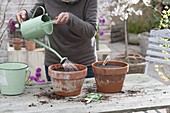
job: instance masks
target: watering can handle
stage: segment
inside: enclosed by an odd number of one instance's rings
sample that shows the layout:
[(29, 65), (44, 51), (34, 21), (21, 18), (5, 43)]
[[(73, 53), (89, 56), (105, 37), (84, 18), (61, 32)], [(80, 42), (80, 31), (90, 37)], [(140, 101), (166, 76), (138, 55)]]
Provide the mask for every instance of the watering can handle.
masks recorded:
[(44, 7), (40, 6), (36, 7), (36, 8), (33, 13), (31, 18), (35, 18), (34, 17), (38, 9), (41, 8), (43, 12), (43, 16), (45, 14), (45, 10)]
[(48, 25), (49, 24), (53, 24), (57, 21), (55, 19), (53, 20), (49, 20), (51, 21), (45, 22), (43, 25), (42, 23), (42, 27)]

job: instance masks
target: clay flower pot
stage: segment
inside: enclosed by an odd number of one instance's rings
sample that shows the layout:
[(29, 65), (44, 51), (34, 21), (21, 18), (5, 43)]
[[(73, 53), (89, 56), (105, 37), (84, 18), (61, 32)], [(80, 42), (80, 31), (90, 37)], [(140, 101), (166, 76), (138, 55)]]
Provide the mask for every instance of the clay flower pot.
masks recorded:
[(25, 40), (25, 42), (26, 50), (31, 51), (35, 50), (36, 47), (36, 43), (32, 40)]
[(17, 38), (13, 38), (12, 41), (12, 45), (13, 43), (14, 50), (21, 50), (22, 45), (23, 43), (23, 39)]
[(79, 64), (75, 64), (75, 65), (78, 69), (78, 71), (73, 71), (67, 72), (62, 70), (58, 71), (60, 67), (61, 69), (61, 64), (55, 64), (50, 66), (49, 65), (48, 71), (51, 78), (51, 79), (53, 86), (54, 93), (58, 95), (65, 96), (75, 96), (80, 94), (81, 90), (84, 80), (84, 79), (87, 74), (87, 67), (83, 65)]
[(122, 91), (123, 84), (124, 82), (125, 76), (129, 69), (129, 65), (128, 64), (124, 62), (112, 61), (108, 61), (106, 65), (104, 66), (102, 65), (103, 61), (99, 61), (97, 62), (96, 62), (92, 64), (92, 68), (94, 73), (97, 89), (97, 91), (104, 93), (114, 93)]

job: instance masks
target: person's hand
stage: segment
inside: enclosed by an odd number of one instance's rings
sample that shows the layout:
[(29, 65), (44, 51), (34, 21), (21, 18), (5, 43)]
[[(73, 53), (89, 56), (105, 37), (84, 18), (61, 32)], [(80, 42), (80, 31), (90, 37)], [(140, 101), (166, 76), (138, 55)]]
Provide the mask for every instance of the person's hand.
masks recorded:
[(24, 21), (26, 20), (26, 16), (27, 12), (24, 10), (20, 11), (20, 12), (16, 14), (16, 18), (17, 20), (20, 24)]
[(67, 12), (63, 12), (59, 14), (56, 18), (56, 22), (54, 23), (59, 24), (66, 24), (68, 22), (69, 18), (69, 13)]

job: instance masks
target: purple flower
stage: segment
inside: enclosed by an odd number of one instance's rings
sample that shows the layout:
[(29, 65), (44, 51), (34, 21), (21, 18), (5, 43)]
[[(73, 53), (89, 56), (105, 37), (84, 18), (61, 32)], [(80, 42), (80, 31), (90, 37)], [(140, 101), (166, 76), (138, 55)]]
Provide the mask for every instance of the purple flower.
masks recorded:
[(99, 33), (100, 36), (103, 36), (104, 34), (104, 30), (100, 30)]
[(36, 72), (40, 72), (41, 70), (41, 68), (37, 68), (36, 71)]
[(35, 78), (36, 77), (32, 75), (28, 78), (31, 80), (34, 80)]
[(39, 80), (38, 77), (34, 77), (34, 81), (38, 82), (37, 81)]
[(40, 77), (41, 75), (41, 73), (40, 72), (36, 72), (36, 77)]
[(99, 19), (99, 21), (102, 25), (103, 24), (105, 23), (105, 19)]
[(35, 82), (41, 83), (46, 81), (44, 79), (40, 80), (39, 79)]
[(34, 75), (32, 75), (28, 78), (31, 80), (37, 82), (45, 82), (44, 78), (43, 80), (39, 80), (39, 79), (41, 75), (41, 68), (37, 68), (36, 70), (36, 74)]
[(15, 23), (15, 22), (12, 18), (9, 22), (9, 30), (11, 31), (15, 31), (16, 30)]

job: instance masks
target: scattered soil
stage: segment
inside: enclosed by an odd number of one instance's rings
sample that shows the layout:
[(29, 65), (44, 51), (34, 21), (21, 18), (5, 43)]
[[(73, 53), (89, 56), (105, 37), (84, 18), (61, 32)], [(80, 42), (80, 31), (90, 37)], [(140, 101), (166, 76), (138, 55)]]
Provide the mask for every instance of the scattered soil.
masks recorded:
[(85, 96), (81, 96), (83, 97), (71, 98), (70, 98), (66, 101), (69, 102), (81, 102), (85, 103), (87, 101), (84, 100)]
[(168, 92), (163, 92), (163, 94), (166, 94)]
[(109, 100), (109, 97), (111, 96), (102, 96), (100, 100), (106, 100), (104, 101)]
[(47, 97), (49, 99), (54, 99), (58, 100), (66, 98), (65, 97), (57, 95), (53, 92), (48, 92), (44, 91), (46, 92), (42, 92), (38, 94), (33, 95), (39, 97), (37, 98), (43, 97)]
[(93, 93), (97, 93), (97, 92), (96, 88), (84, 88), (83, 90), (86, 94)]
[[(85, 104), (86, 106), (88, 104), (86, 100), (84, 98), (87, 96), (84, 96), (75, 98), (70, 98), (66, 101), (69, 102), (81, 102)], [(102, 101), (108, 101), (110, 96), (108, 96), (102, 95), (102, 97), (98, 100), (101, 104)], [(92, 101), (93, 103), (93, 100)]]
[(127, 96), (134, 96), (142, 91), (136, 90), (128, 90), (123, 93), (127, 94)]
[(33, 103), (32, 103), (28, 106), (31, 107), (36, 107), (37, 105)]
[[(39, 101), (43, 106), (43, 104), (47, 104), (50, 103), (50, 100), (60, 100), (65, 99), (66, 102), (81, 102), (85, 104), (86, 105), (88, 104), (84, 98), (85, 98), (86, 94), (93, 93), (97, 93), (96, 86), (95, 87), (94, 83), (92, 87), (84, 88), (83, 91), (85, 94), (84, 96), (80, 96), (82, 95), (75, 97), (65, 97), (57, 95), (52, 91), (51, 90), (53, 89), (51, 86), (50, 90), (46, 91), (42, 88), (40, 88), (40, 91), (42, 91), (38, 94), (33, 95), (39, 97), (37, 98), (46, 97), (48, 100), (49, 98), (49, 101), (45, 100), (36, 100)], [(122, 93), (128, 96), (134, 96), (142, 91), (139, 90), (125, 90), (127, 91), (122, 91), (118, 93)], [(98, 100), (101, 104), (104, 101), (109, 101), (109, 97), (111, 96), (107, 96), (103, 95), (102, 96), (100, 100)], [(36, 107), (37, 105), (33, 103), (32, 103), (28, 106), (31, 107)], [(53, 105), (50, 105), (50, 107), (53, 107)], [(163, 93), (165, 93), (164, 91)]]
[[(37, 94), (35, 94), (33, 95), (39, 98), (44, 97), (45, 97), (50, 100), (58, 100), (65, 99), (66, 102), (81, 102), (85, 104), (87, 104), (85, 99), (84, 99), (86, 95), (87, 94), (92, 93), (97, 93), (97, 91), (95, 85), (93, 85), (93, 87), (84, 88), (82, 91), (86, 94), (83, 96), (71, 97), (65, 97), (57, 95), (52, 91), (50, 90), (46, 91), (42, 88), (41, 87), (39, 88), (41, 92)], [(102, 100), (109, 100), (109, 97), (111, 96), (107, 96), (103, 95), (99, 101), (102, 102)], [(51, 102), (50, 101), (44, 100), (36, 100), (39, 101), (43, 106), (43, 104), (47, 104)], [(33, 107), (37, 106), (36, 105), (32, 103), (32, 104), (29, 105), (29, 107), (35, 106)], [(53, 89), (52, 86), (51, 89)], [(50, 106), (53, 107), (53, 105)]]
[(49, 103), (49, 102), (45, 100), (41, 100), (39, 101), (42, 105), (45, 104)]
[(129, 94), (133, 94), (131, 95), (136, 94), (142, 92), (137, 90), (137, 91), (132, 90), (128, 90), (127, 93)]

